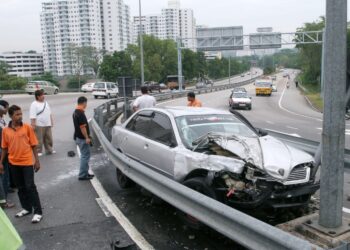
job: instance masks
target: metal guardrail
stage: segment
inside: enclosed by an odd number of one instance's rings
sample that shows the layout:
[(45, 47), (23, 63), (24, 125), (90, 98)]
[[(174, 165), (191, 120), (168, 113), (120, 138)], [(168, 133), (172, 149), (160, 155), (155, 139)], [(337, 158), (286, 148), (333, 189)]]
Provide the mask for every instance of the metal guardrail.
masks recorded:
[(294, 236), (243, 213), (184, 186), (181, 184), (158, 173), (129, 158), (115, 149), (107, 138), (95, 119), (91, 121), (92, 128), (95, 134), (111, 162), (121, 170), (128, 177), (155, 195), (184, 212), (190, 214), (215, 230), (226, 236), (245, 247), (252, 249), (272, 250), (293, 249), (297, 250), (310, 249), (320, 249), (307, 241)]
[[(92, 128), (96, 136), (113, 165), (118, 167), (128, 177), (151, 192), (175, 207), (193, 216), (212, 228), (247, 248), (254, 249), (321, 249), (316, 246), (308, 242), (258, 220), (199, 193), (188, 188), (175, 181), (164, 176), (127, 157), (115, 149), (110, 142), (111, 138), (111, 131), (119, 114), (123, 111), (123, 106), (117, 104), (122, 104), (125, 98), (120, 98), (109, 101), (95, 109), (94, 118), (91, 122)], [(272, 131), (268, 131), (271, 135), (276, 137), (288, 144), (303, 150), (309, 153), (314, 153), (318, 145), (318, 142), (279, 133)], [(191, 90), (198, 94), (213, 92), (241, 86), (249, 83), (256, 78), (244, 82), (228, 84), (204, 89)], [(173, 92), (154, 95), (158, 101), (163, 101), (187, 96), (186, 92)], [(346, 150), (345, 166), (349, 167), (350, 159), (350, 150)], [(135, 98), (128, 98), (128, 103)]]

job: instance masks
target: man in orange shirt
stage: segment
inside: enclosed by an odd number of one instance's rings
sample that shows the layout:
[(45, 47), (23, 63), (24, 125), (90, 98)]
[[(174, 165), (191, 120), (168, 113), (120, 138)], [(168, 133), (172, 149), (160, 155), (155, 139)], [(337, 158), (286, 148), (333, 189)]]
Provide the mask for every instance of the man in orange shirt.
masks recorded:
[(0, 172), (4, 171), (2, 162), (7, 154), (11, 170), (15, 184), (18, 188), (18, 196), (23, 210), (16, 214), (16, 217), (23, 217), (34, 212), (34, 216), (31, 223), (37, 223), (41, 221), (42, 217), (42, 210), (38, 193), (34, 180), (34, 171), (37, 172), (40, 168), (40, 163), (38, 157), (37, 148), (38, 142), (33, 129), (30, 125), (22, 122), (22, 113), (21, 108), (13, 104), (8, 111), (11, 120), (8, 126), (2, 130), (2, 151), (0, 163)]
[(187, 94), (188, 104), (187, 106), (192, 107), (202, 107), (202, 102), (200, 100), (196, 99), (195, 94), (194, 92), (190, 92)]

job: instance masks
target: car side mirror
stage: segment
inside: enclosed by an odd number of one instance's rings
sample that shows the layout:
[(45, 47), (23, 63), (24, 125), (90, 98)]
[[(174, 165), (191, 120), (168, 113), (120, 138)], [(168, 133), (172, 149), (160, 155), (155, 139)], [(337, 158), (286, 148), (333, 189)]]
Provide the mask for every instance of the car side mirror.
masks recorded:
[(268, 132), (266, 130), (259, 128), (256, 129), (258, 133), (261, 137), (269, 135), (268, 134)]

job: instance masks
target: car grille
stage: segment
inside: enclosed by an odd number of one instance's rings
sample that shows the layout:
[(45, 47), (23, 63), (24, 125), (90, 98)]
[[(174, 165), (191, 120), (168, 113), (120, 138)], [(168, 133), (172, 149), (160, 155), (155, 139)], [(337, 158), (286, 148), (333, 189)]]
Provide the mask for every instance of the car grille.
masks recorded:
[(304, 166), (296, 166), (291, 172), (287, 180), (287, 181), (291, 181), (304, 180), (307, 176), (307, 170), (308, 168)]
[[(291, 172), (289, 176), (286, 181), (283, 182), (284, 185), (292, 185), (305, 183), (309, 181), (310, 177), (310, 167), (309, 167), (302, 165), (298, 165), (300, 166), (296, 166)], [(270, 176), (266, 178), (266, 181), (272, 182), (273, 181), (278, 181), (278, 180)]]

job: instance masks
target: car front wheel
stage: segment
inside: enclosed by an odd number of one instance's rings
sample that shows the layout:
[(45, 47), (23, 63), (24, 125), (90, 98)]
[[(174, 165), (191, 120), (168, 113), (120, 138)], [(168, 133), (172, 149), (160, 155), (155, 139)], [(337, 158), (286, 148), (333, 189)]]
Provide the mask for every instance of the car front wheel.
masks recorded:
[(117, 180), (120, 187), (124, 189), (129, 188), (135, 186), (135, 184), (132, 180), (122, 173), (122, 171), (117, 168), (116, 169)]
[[(206, 179), (205, 177), (194, 177), (183, 182), (183, 185), (198, 192), (215, 200), (217, 200), (217, 196), (214, 190), (207, 184)], [(205, 228), (206, 226), (202, 223), (196, 218), (189, 214), (183, 213), (184, 212), (180, 213), (185, 223), (190, 227), (194, 229), (200, 230)]]

